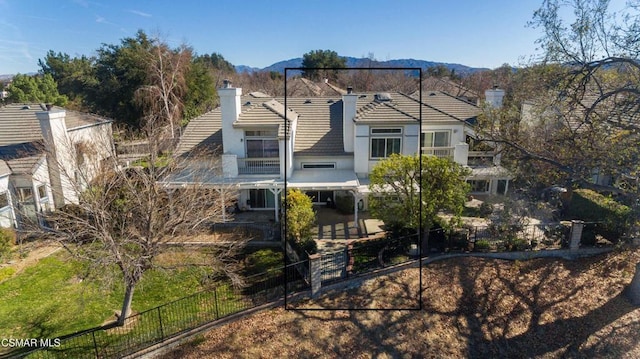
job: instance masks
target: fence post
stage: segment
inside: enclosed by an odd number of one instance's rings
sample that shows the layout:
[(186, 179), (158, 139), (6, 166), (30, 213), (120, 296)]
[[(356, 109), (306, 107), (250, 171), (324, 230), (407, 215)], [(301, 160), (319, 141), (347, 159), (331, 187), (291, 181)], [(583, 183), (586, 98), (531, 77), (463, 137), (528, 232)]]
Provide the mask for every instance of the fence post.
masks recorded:
[(162, 318), (161, 314), (160, 307), (157, 307), (158, 318), (160, 326), (159, 329), (160, 329), (161, 341), (164, 341), (164, 334)]
[(570, 234), (570, 242), (569, 247), (571, 251), (577, 250), (579, 247), (582, 235), (584, 225), (584, 221), (578, 220), (572, 220), (571, 222), (572, 224)]
[(321, 289), (322, 270), (321, 265), (321, 254), (313, 254), (309, 256), (309, 266), (311, 286), (311, 293), (314, 298), (318, 295)]
[(96, 358), (98, 358), (100, 357), (99, 354), (97, 343), (95, 336), (95, 331), (91, 331), (92, 335), (94, 347)]
[(215, 310), (216, 320), (218, 320), (220, 318), (219, 315), (218, 300), (217, 295), (217, 288), (215, 287), (213, 288), (214, 298)]

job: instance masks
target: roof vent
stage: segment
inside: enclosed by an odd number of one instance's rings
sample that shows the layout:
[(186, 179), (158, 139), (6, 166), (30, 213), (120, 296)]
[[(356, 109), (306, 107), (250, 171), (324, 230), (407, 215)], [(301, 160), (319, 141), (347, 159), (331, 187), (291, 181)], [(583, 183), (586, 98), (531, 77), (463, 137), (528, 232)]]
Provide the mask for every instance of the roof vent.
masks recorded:
[(326, 102), (329, 103), (334, 103), (334, 100), (332, 99), (330, 99)]
[(353, 92), (353, 88), (352, 86), (348, 86), (347, 89), (347, 94), (352, 94)]
[(380, 102), (391, 101), (392, 99), (390, 93), (376, 93), (374, 97), (375, 100)]
[(224, 79), (223, 82), (223, 88), (231, 88), (232, 83), (231, 82), (230, 80), (226, 79)]
[(23, 110), (29, 110), (30, 108), (30, 106), (26, 105), (25, 105), (20, 109)]
[(428, 94), (430, 95), (428, 96), (434, 96), (438, 95), (434, 92), (432, 92)]
[(363, 94), (358, 97), (360, 98), (365, 98), (366, 96), (367, 95)]
[(247, 103), (246, 101), (244, 105), (246, 106), (250, 106), (252, 103), (249, 101), (247, 101)]
[(309, 99), (306, 99), (304, 102), (304, 104), (309, 104), (313, 102)]

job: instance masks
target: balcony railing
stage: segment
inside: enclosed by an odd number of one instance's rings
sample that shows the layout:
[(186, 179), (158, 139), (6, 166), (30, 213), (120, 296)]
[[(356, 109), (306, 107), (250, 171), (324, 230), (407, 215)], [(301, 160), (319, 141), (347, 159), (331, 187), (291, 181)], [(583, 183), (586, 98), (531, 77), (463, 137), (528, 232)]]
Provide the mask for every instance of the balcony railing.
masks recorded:
[(259, 174), (280, 174), (280, 164), (278, 158), (237, 158), (238, 168), (238, 174), (244, 175)]
[(454, 152), (454, 147), (422, 147), (422, 154), (425, 155), (430, 155), (435, 156), (441, 158), (453, 158)]

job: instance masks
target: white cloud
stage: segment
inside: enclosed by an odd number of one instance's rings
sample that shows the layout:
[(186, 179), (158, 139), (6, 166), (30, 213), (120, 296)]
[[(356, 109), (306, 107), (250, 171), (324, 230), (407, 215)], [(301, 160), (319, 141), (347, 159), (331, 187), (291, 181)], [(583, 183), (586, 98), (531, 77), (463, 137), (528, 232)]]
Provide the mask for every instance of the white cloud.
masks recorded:
[(138, 15), (142, 17), (152, 17), (152, 14), (151, 14), (136, 10), (129, 10), (127, 11), (133, 14)]

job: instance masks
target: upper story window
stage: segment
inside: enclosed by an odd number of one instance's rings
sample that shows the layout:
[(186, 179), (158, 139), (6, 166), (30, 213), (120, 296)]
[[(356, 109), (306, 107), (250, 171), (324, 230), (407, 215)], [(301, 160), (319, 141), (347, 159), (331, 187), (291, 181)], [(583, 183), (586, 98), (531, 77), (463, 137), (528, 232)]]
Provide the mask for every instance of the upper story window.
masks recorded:
[(246, 155), (249, 158), (268, 158), (279, 157), (279, 146), (277, 138), (277, 130), (252, 130), (250, 131), (245, 131)]
[(392, 154), (400, 154), (402, 150), (402, 128), (371, 128), (370, 133), (371, 148), (370, 153), (372, 159), (384, 158), (388, 157)]
[(429, 131), (427, 132), (421, 132), (421, 147), (450, 147), (450, 131)]
[(432, 155), (437, 157), (450, 158), (453, 156), (453, 149), (450, 144), (450, 131), (444, 130), (446, 131), (432, 131), (422, 132), (420, 140), (421, 146), (421, 153), (425, 155)]

